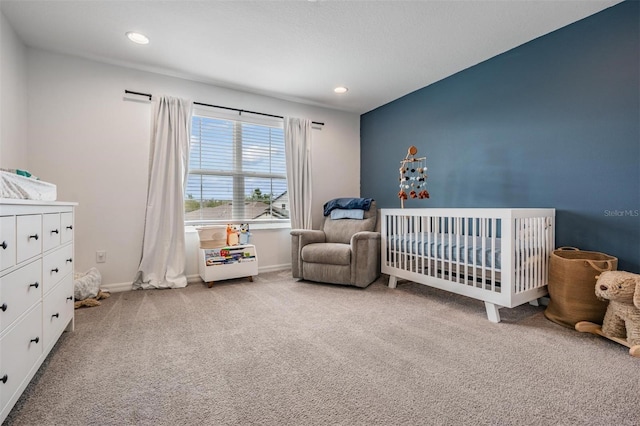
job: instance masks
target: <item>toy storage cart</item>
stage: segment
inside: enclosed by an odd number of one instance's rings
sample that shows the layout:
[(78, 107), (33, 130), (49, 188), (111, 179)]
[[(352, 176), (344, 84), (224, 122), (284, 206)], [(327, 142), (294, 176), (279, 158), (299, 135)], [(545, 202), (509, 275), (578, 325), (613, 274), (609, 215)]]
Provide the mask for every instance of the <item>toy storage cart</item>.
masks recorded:
[(199, 269), (199, 273), (203, 281), (211, 288), (215, 281), (244, 277), (248, 277), (250, 281), (253, 281), (253, 276), (258, 274), (258, 259), (255, 246), (251, 244), (225, 247), (200, 249)]

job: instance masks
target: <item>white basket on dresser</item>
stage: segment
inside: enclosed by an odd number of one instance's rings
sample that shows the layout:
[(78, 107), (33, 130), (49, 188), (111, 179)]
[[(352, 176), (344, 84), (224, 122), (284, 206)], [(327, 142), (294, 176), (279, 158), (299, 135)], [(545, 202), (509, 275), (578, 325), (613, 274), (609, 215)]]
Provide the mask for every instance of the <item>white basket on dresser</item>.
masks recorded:
[(64, 330), (72, 331), (74, 326), (73, 274), (74, 246), (74, 208), (77, 203), (0, 199), (0, 423), (5, 419), (24, 390), (61, 335)]

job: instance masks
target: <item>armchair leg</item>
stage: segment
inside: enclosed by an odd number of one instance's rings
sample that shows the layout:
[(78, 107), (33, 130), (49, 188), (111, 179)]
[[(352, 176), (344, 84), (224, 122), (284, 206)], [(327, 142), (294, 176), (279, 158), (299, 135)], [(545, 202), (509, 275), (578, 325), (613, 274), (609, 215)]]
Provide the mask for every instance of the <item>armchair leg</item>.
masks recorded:
[(388, 287), (393, 289), (396, 288), (397, 284), (397, 277), (390, 275), (389, 278)]

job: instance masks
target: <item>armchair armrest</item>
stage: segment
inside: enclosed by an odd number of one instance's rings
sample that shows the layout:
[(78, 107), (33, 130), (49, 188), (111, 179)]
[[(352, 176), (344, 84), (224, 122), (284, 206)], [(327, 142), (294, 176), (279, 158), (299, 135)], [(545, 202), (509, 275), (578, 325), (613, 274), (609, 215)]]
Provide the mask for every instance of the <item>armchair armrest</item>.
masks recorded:
[(351, 281), (355, 286), (362, 287), (366, 287), (380, 275), (381, 267), (380, 268), (381, 246), (381, 232), (361, 231), (353, 235), (350, 242), (352, 253)]
[(292, 237), (291, 245), (292, 271), (293, 278), (302, 278), (302, 265), (301, 252), (303, 247), (308, 244), (315, 243), (321, 243), (325, 242), (325, 232), (318, 230), (296, 229), (292, 229), (290, 233)]
[(358, 242), (362, 241), (375, 240), (381, 240), (381, 234), (380, 232), (368, 231), (362, 231), (354, 234), (351, 239), (351, 243), (352, 247), (358, 244)]
[(313, 243), (321, 243), (325, 242), (326, 237), (324, 232), (320, 230), (296, 229), (291, 229), (290, 233), (294, 240), (297, 239), (299, 243), (300, 247), (298, 248), (302, 249), (305, 245)]

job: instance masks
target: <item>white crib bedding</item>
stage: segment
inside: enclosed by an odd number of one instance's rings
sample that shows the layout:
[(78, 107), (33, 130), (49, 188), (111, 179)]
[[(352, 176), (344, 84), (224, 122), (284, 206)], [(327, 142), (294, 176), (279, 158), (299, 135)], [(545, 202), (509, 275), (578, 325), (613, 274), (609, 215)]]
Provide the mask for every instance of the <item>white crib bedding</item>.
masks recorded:
[(0, 198), (37, 200), (44, 201), (55, 201), (57, 198), (57, 188), (55, 184), (50, 183), (16, 174), (11, 172), (0, 170)]
[(457, 262), (471, 266), (491, 268), (495, 265), (496, 272), (501, 269), (501, 238), (477, 237), (438, 233), (420, 233), (416, 234), (394, 235), (389, 237), (388, 246), (392, 251), (427, 257), (432, 259)]

